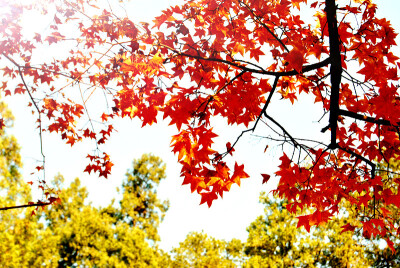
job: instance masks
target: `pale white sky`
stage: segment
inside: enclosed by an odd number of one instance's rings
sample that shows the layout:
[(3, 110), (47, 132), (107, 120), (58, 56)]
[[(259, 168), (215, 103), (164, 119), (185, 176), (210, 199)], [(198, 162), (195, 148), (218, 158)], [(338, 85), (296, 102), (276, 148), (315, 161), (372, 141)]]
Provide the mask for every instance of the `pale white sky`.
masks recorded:
[[(241, 141), (236, 149), (235, 160), (239, 163), (244, 163), (250, 178), (243, 180), (241, 187), (233, 186), (230, 192), (225, 194), (223, 199), (215, 200), (211, 209), (205, 205), (199, 206), (200, 198), (197, 194), (191, 194), (189, 186), (181, 186), (182, 180), (179, 176), (180, 167), (177, 163), (177, 157), (171, 153), (170, 144), (171, 136), (177, 133), (176, 129), (167, 126), (167, 121), (149, 127), (141, 128), (141, 123), (136, 120), (132, 121), (126, 119), (118, 121), (115, 126), (118, 132), (114, 134), (104, 149), (110, 154), (115, 165), (112, 174), (108, 179), (82, 173), (87, 163), (86, 154), (93, 148), (92, 144), (79, 144), (72, 147), (65, 145), (57, 135), (44, 134), (44, 151), (46, 155), (46, 175), (48, 179), (60, 172), (69, 182), (77, 176), (88, 189), (90, 200), (96, 205), (106, 206), (114, 198), (118, 198), (116, 187), (120, 186), (127, 169), (131, 167), (132, 160), (139, 157), (144, 153), (152, 153), (162, 158), (167, 165), (167, 178), (158, 188), (159, 198), (170, 200), (170, 208), (159, 230), (161, 237), (161, 248), (168, 250), (184, 240), (188, 232), (201, 230), (216, 238), (229, 240), (235, 238), (246, 240), (247, 236), (246, 227), (259, 215), (263, 214), (263, 207), (258, 203), (259, 193), (263, 191), (270, 191), (277, 181), (272, 179), (268, 185), (262, 185), (261, 173), (273, 174), (277, 169), (281, 152), (279, 147), (270, 146), (266, 153), (263, 153), (267, 141), (247, 136)], [(36, 119), (25, 106), (28, 96), (14, 96), (5, 99), (13, 111), (16, 118), (13, 131), (22, 147), (22, 155), (25, 166), (24, 175), (26, 181), (34, 180), (30, 173), (40, 159), (39, 139), (34, 124)], [(320, 125), (316, 122), (321, 115), (319, 107), (314, 105), (312, 101), (307, 100), (294, 107), (286, 103), (279, 102), (269, 108), (273, 115), (290, 131), (304, 137), (320, 135)], [(126, 8), (130, 18), (136, 21), (146, 21), (159, 14), (161, 9), (178, 1), (156, 0), (132, 0)], [(223, 149), (227, 141), (234, 141), (243, 128), (229, 127), (221, 121), (216, 120), (215, 131), (221, 136), (216, 139), (216, 145)], [(399, 0), (380, 0), (381, 14), (390, 19), (399, 33), (400, 20), (397, 14), (400, 4)]]

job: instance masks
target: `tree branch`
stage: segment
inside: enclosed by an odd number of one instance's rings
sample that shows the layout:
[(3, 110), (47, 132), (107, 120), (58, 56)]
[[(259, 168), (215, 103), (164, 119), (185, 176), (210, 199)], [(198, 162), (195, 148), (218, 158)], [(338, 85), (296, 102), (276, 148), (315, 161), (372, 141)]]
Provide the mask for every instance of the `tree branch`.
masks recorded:
[(399, 127), (400, 126), (400, 122), (397, 122), (396, 125), (394, 125), (388, 120), (381, 119), (377, 119), (372, 117), (365, 116), (357, 113), (341, 109), (339, 109), (339, 115), (341, 115), (353, 118), (359, 120), (363, 121), (380, 125), (391, 126), (395, 127)]
[(327, 18), (329, 37), (330, 54), (331, 62), (330, 72), (331, 74), (331, 87), (330, 110), (330, 117), (329, 119), (331, 131), (331, 143), (332, 147), (336, 147), (337, 142), (336, 139), (339, 111), (339, 93), (341, 81), (342, 67), (340, 49), (340, 38), (338, 32), (336, 13), (336, 5), (335, 0), (326, 0), (326, 5), (325, 10)]
[(265, 104), (256, 121), (252, 129), (251, 129), (254, 133), (254, 129), (255, 131), (257, 125), (263, 114), (266, 114), (266, 110), (269, 105), (269, 104), (276, 89), (279, 78), (280, 77), (275, 77), (274, 83), (267, 100)]
[(39, 202), (41, 203), (36, 203), (24, 205), (14, 206), (0, 208), (0, 212), (2, 210), (8, 210), (21, 208), (32, 207), (41, 207), (46, 206), (51, 204), (50, 202), (46, 203), (43, 203)]
[(253, 20), (254, 19), (259, 23), (260, 23), (262, 27), (266, 29), (282, 47), (282, 48), (288, 52), (289, 52), (289, 49), (287, 47), (277, 35), (272, 31), (269, 28), (266, 24), (262, 22), (260, 18), (255, 13), (247, 4), (241, 1), (240, 1), (248, 10), (253, 16)]
[[(226, 60), (218, 58), (211, 58), (194, 55), (182, 52), (168, 46), (161, 44), (160, 45), (170, 50), (178, 55), (183, 56), (194, 59), (202, 60), (207, 61), (211, 61), (224, 63), (228, 65), (233, 66), (247, 72), (255, 73), (274, 76), (280, 77), (283, 76), (294, 76), (300, 74), (296, 70), (277, 72), (269, 71), (265, 70), (260, 67), (261, 70), (254, 69)], [(324, 67), (331, 63), (331, 58), (327, 58), (320, 62), (308, 65), (303, 66), (301, 73), (305, 73), (314, 70)]]
[(297, 148), (298, 145), (300, 145), (286, 130), (283, 126), (278, 123), (280, 122), (278, 122), (270, 116), (265, 112), (264, 113), (265, 117), (271, 121), (281, 129), (284, 133), (284, 134), (288, 136), (292, 142), (295, 148)]
[(43, 149), (43, 144), (42, 131), (43, 133), (42, 127), (41, 112), (37, 104), (34, 99), (32, 94), (29, 89), (27, 85), (21, 70), (22, 69), (21, 65), (20, 65), (11, 58), (5, 54), (3, 52), (2, 55), (15, 65), (18, 69), (18, 72), (24, 86), (27, 91), (30, 98), (32, 102), (38, 113), (39, 130), (40, 148), (41, 153), (43, 161), (43, 177), (45, 181), (45, 155)]

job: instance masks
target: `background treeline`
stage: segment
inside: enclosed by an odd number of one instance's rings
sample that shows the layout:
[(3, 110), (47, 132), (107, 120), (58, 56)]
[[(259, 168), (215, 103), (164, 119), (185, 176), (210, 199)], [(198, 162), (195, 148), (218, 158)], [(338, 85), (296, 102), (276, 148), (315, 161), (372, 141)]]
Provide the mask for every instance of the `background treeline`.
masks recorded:
[[(87, 190), (80, 185), (79, 179), (75, 179), (68, 187), (64, 187), (64, 178), (60, 175), (54, 178), (52, 182), (54, 188), (62, 190), (59, 195), (61, 202), (44, 209), (39, 209), (35, 215), (31, 215), (33, 209), (0, 211), (0, 267), (7, 267), (372, 267), (398, 267), (400, 263), (400, 253), (393, 254), (389, 249), (383, 249), (378, 239), (366, 241), (361, 234), (341, 233), (340, 227), (348, 223), (351, 218), (352, 208), (343, 211), (343, 215), (349, 216), (334, 220), (323, 226), (312, 228), (310, 234), (302, 228), (296, 229), (297, 219), (285, 210), (285, 201), (273, 199), (264, 193), (260, 196), (260, 202), (265, 205), (265, 214), (254, 220), (247, 229), (249, 235), (246, 243), (234, 238), (230, 241), (219, 240), (202, 233), (189, 233), (184, 241), (170, 252), (165, 252), (157, 246), (160, 239), (157, 229), (169, 207), (168, 202), (160, 200), (157, 196), (157, 187), (161, 180), (165, 179), (165, 166), (160, 158), (152, 155), (144, 155), (139, 159), (134, 160), (132, 167), (128, 171), (121, 187), (122, 199), (102, 208), (92, 206), (86, 199), (88, 195)], [(0, 137), (0, 207), (10, 206), (28, 203), (31, 199), (30, 186), (22, 179), (20, 171), (22, 164), (16, 139), (3, 131)], [(0, 112), (8, 126), (12, 124), (12, 115), (1, 102)]]

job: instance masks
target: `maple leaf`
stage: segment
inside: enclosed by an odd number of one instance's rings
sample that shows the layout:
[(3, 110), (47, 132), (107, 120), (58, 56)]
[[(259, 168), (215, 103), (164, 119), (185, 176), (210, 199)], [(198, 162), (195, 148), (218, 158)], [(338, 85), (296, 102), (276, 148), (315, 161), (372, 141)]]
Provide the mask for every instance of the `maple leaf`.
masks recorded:
[(240, 165), (237, 165), (237, 164), (235, 161), (234, 172), (231, 178), (231, 181), (239, 185), (240, 187), (240, 180), (244, 178), (248, 178), (249, 176), (244, 170), (244, 164)]
[(308, 215), (304, 215), (306, 216), (299, 216), (297, 217), (298, 221), (297, 228), (301, 228), (299, 227), (304, 226), (308, 233), (309, 231), (310, 233), (310, 224), (309, 220), (310, 216)]
[(200, 205), (204, 203), (207, 203), (208, 207), (211, 207), (213, 201), (219, 197), (213, 192), (209, 192), (211, 193), (201, 193), (201, 200)]
[(51, 204), (60, 204), (62, 202), (60, 198), (58, 197), (49, 197), (49, 199), (48, 199)]
[(285, 58), (288, 62), (290, 67), (295, 70), (300, 74), (302, 71), (304, 60), (304, 53), (297, 48), (295, 46), (285, 57)]
[(43, 170), (45, 168), (42, 166), (36, 166), (37, 171)]
[[(188, 1), (165, 10), (153, 21), (155, 25), (151, 30), (148, 23), (135, 24), (126, 17), (114, 19), (117, 15), (109, 10), (96, 10), (89, 14), (85, 10), (92, 5), (84, 0), (66, 11), (59, 1), (47, 1), (45, 6), (38, 4), (44, 10), (55, 10), (49, 17), (53, 33), (46, 37), (35, 34), (32, 40), (25, 40), (19, 14), (6, 14), (3, 20), (3, 33), (9, 33), (1, 43), (1, 59), (6, 58), (9, 65), (0, 69), (3, 79), (1, 89), (8, 95), (28, 93), (28, 101), (38, 116), (36, 123), (41, 131), (57, 132), (62, 139), (72, 146), (83, 139), (96, 139), (96, 151), (99, 144), (105, 144), (113, 133), (112, 120), (126, 116), (141, 121), (142, 126), (156, 124), (160, 114), (179, 130), (179, 134), (172, 137), (171, 148), (182, 168), (183, 182), (202, 196), (202, 202), (210, 206), (215, 199), (248, 175), (244, 171), (244, 166), (236, 163), (231, 177), (230, 162), (223, 161), (233, 155), (234, 150), (228, 141), (225, 153), (219, 154), (213, 148), (215, 118), (223, 119), (230, 125), (247, 127), (238, 137), (238, 142), (245, 133), (259, 130), (260, 122), (266, 123), (273, 131), (265, 134), (271, 141), (281, 143), (283, 150), (292, 145), (293, 151), (289, 157), (283, 151), (277, 175), (280, 179), (275, 194), (288, 199), (288, 210), (293, 213), (307, 207), (317, 211), (308, 216), (300, 216), (298, 225), (307, 228), (328, 221), (332, 213), (340, 210), (339, 201), (344, 199), (366, 215), (355, 215), (366, 236), (389, 237), (386, 230), (392, 230), (395, 223), (393, 212), (383, 205), (400, 207), (399, 196), (392, 191), (396, 179), (377, 176), (376, 162), (394, 163), (399, 160), (400, 139), (397, 130), (400, 120), (400, 98), (397, 85), (400, 65), (399, 57), (393, 53), (397, 34), (388, 20), (375, 17), (377, 6), (369, 1), (355, 0), (350, 4), (332, 0), (318, 1), (307, 5), (307, 0), (255, 1)], [(311, 96), (320, 106), (322, 114), (329, 114), (328, 125), (317, 126), (331, 134), (328, 139), (299, 139), (294, 126), (283, 126), (275, 107), (279, 107), (277, 92), (286, 100), (302, 103), (303, 95)], [(113, 164), (108, 155), (88, 155), (90, 162), (84, 171), (108, 178)], [(63, 45), (72, 41), (74, 45), (71, 51), (60, 50), (41, 62), (36, 52), (56, 44)], [(115, 103), (110, 108), (96, 107), (96, 113), (91, 113), (89, 102), (97, 98), (96, 93)], [(297, 10), (306, 5), (315, 13), (316, 23), (302, 22)], [(36, 7), (18, 2), (21, 13)], [(308, 153), (310, 162), (302, 165), (299, 158)], [(76, 128), (85, 125), (88, 118), (93, 130)], [(101, 120), (106, 129), (95, 127), (91, 124)], [(78, 88), (82, 94), (69, 94), (71, 88)], [(68, 80), (67, 84), (60, 89), (60, 78)], [(262, 174), (264, 184), (270, 180), (269, 174)], [(390, 165), (381, 170), (395, 172)], [(76, 32), (68, 33), (69, 26), (75, 27)], [(4, 128), (4, 122), (0, 120), (0, 128)], [(10, 1), (11, 9), (16, 4)]]
[(300, 3), (305, 2), (307, 1), (305, 0), (293, 0), (291, 1), (293, 6), (297, 8), (299, 11), (300, 9)]
[(96, 134), (88, 129), (85, 129), (83, 135), (85, 137), (93, 139), (96, 139)]
[(263, 178), (262, 184), (263, 182), (263, 184), (268, 182), (270, 178), (270, 175), (268, 174), (261, 174)]
[(261, 47), (253, 49), (250, 50), (250, 57), (254, 58), (257, 62), (259, 61), (259, 57), (265, 55), (265, 54), (262, 50), (261, 52)]
[(394, 255), (396, 253), (396, 249), (394, 247), (394, 242), (387, 238), (385, 240), (387, 243), (387, 245), (391, 250)]
[[(192, 193), (196, 191), (200, 192), (201, 190), (206, 188), (206, 185), (203, 178), (201, 177), (189, 176), (189, 178), (190, 178), (188, 183), (190, 183), (191, 191)], [(187, 177), (186, 175), (185, 179)]]
[(56, 43), (58, 42), (64, 38), (66, 37), (62, 35), (58, 32), (53, 32), (52, 34), (47, 37), (46, 36), (45, 42), (46, 40), (49, 44), (50, 46), (52, 43)]
[(226, 145), (227, 150), (231, 156), (232, 154), (233, 156), (233, 153), (235, 150), (231, 145), (230, 141), (229, 143), (228, 141)]
[(184, 35), (185, 36), (189, 34), (189, 30), (186, 26), (182, 24), (178, 29), (177, 33), (180, 33)]
[(349, 223), (348, 223), (345, 225), (341, 226), (342, 230), (341, 233), (348, 231), (354, 232), (353, 231), (357, 228)]
[(71, 147), (74, 145), (77, 140), (75, 137), (68, 135), (65, 137), (67, 138), (67, 142), (66, 143), (71, 145)]
[(57, 24), (61, 24), (62, 23), (60, 19), (55, 15), (54, 16), (54, 22)]
[(90, 164), (88, 164), (84, 170), (85, 173), (86, 171), (89, 175), (91, 172), (94, 168), (94, 166)]

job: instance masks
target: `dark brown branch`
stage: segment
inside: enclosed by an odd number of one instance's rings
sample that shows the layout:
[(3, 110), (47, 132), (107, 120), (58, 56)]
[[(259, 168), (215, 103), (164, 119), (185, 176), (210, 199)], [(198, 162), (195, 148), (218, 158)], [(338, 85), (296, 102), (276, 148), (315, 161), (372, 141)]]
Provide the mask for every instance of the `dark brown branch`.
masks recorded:
[[(278, 122), (273, 118), (270, 116), (265, 112), (264, 113), (265, 117), (271, 121), (276, 125), (283, 131), (284, 135), (278, 134), (280, 135), (284, 137), (285, 137), (285, 134), (290, 139), (294, 147), (294, 150), (299, 148), (300, 147), (299, 151), (303, 150), (303, 151), (307, 153), (308, 157), (309, 156), (312, 160), (313, 158), (308, 151), (305, 145), (301, 144), (297, 141), (297, 138), (295, 138)], [(285, 139), (286, 141), (286, 138)]]
[(326, 0), (326, 5), (325, 10), (327, 18), (329, 37), (330, 54), (331, 62), (330, 72), (331, 74), (331, 87), (330, 110), (330, 116), (329, 120), (331, 131), (331, 143), (332, 147), (336, 147), (337, 142), (336, 140), (337, 128), (339, 112), (339, 93), (341, 81), (342, 67), (340, 51), (340, 39), (338, 31), (336, 13), (336, 5), (335, 0)]
[(400, 126), (400, 122), (396, 122), (398, 123), (395, 125), (391, 124), (390, 120), (378, 119), (371, 117), (365, 116), (357, 113), (341, 109), (339, 109), (339, 115), (341, 115), (353, 118), (359, 120), (363, 121), (380, 125), (391, 126), (395, 127), (399, 127)]
[[(241, 133), (231, 147), (226, 151), (224, 155), (226, 155), (230, 153), (243, 135), (244, 134), (247, 132), (254, 132), (255, 128), (256, 130), (257, 125), (263, 114), (266, 114), (266, 110), (271, 100), (273, 94), (276, 88), (279, 77), (276, 77), (274, 81), (274, 83), (267, 100), (255, 123), (253, 127), (251, 129), (247, 129), (241, 132)], [(244, 72), (240, 73), (243, 74)]]
[(270, 116), (265, 112), (264, 113), (265, 117), (271, 121), (281, 129), (284, 133), (284, 134), (288, 136), (292, 142), (296, 149), (299, 144), (286, 130), (283, 126), (278, 123), (280, 122), (278, 122)]
[[(347, 148), (343, 147), (342, 147), (337, 144), (336, 147), (338, 149), (348, 153), (349, 154), (354, 157), (363, 161), (370, 166), (371, 166), (371, 178), (374, 178), (375, 176), (376, 164), (373, 163), (373, 162), (359, 154)], [(333, 147), (332, 149), (334, 149)]]
[(216, 96), (218, 94), (223, 90), (230, 85), (236, 80), (243, 75), (246, 71), (242, 71), (229, 81), (222, 87), (216, 91), (216, 93), (211, 96), (206, 100), (208, 101), (203, 101), (198, 107), (194, 113), (194, 114), (198, 114), (197, 113), (204, 104), (205, 104), (205, 107), (204, 107), (203, 111), (204, 113), (206, 109), (209, 104), (214, 98), (214, 96)]
[[(278, 77), (287, 76), (292, 76), (300, 74), (295, 70), (278, 72), (268, 71), (265, 70), (260, 67), (261, 70), (254, 69), (241, 65), (237, 63), (222, 59), (216, 58), (209, 58), (190, 54), (181, 52), (166, 45), (160, 44), (162, 46), (170, 50), (178, 55), (183, 56), (194, 59), (202, 60), (207, 61), (211, 61), (224, 63), (228, 65), (233, 66), (247, 72), (255, 73), (274, 76)], [(304, 73), (324, 67), (331, 63), (331, 59), (328, 58), (320, 62), (308, 65), (303, 66), (301, 73)]]
[(287, 47), (277, 35), (272, 31), (271, 30), (266, 24), (262, 22), (260, 18), (254, 12), (246, 3), (242, 2), (239, 3), (241, 3), (244, 5), (253, 16), (253, 20), (254, 19), (259, 23), (260, 23), (262, 27), (266, 29), (274, 38), (282, 47), (282, 48), (288, 52), (289, 52), (289, 49)]
[(252, 129), (250, 129), (254, 132), (259, 121), (263, 114), (266, 114), (266, 111), (268, 107), (270, 102), (271, 102), (272, 96), (274, 93), (276, 89), (279, 78), (280, 77), (275, 77), (274, 83), (267, 100), (255, 123)]
[(39, 202), (41, 203), (36, 203), (24, 205), (14, 206), (0, 208), (0, 212), (2, 210), (8, 210), (21, 208), (32, 207), (41, 207), (46, 206), (51, 204), (50, 202), (46, 203), (45, 203)]

